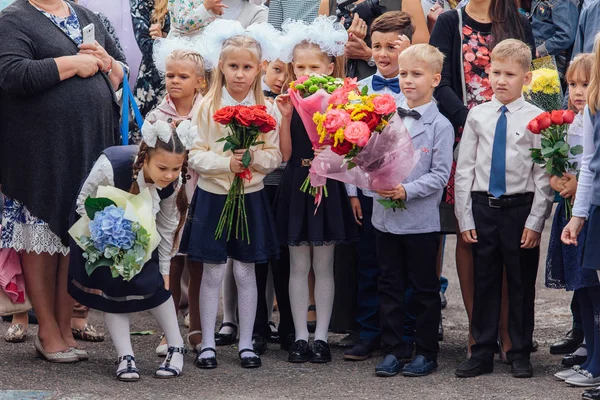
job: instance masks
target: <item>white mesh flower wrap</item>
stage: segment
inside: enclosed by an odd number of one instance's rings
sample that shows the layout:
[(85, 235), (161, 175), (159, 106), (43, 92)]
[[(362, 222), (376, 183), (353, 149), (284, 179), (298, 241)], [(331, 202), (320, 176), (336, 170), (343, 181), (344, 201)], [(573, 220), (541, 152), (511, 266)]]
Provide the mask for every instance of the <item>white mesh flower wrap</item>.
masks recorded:
[(166, 61), (168, 56), (176, 50), (185, 50), (199, 53), (198, 49), (195, 47), (195, 43), (187, 37), (170, 37), (166, 38), (160, 38), (155, 40), (153, 48), (153, 59), (156, 67), (159, 72), (164, 75), (166, 72)]
[(141, 129), (142, 138), (148, 147), (155, 148), (157, 140), (158, 139), (165, 143), (169, 142), (171, 138), (172, 132), (171, 126), (167, 122), (158, 120), (153, 124), (146, 120)]
[(239, 35), (247, 36), (257, 41), (261, 49), (262, 59), (259, 61), (273, 61), (280, 58), (282, 50), (281, 46), (281, 33), (268, 23), (260, 23), (251, 25), (246, 29), (237, 21), (217, 19), (204, 29), (201, 35), (194, 39), (196, 48), (205, 60), (205, 66), (207, 70), (211, 70), (217, 67), (223, 44), (226, 40)]
[(197, 135), (198, 129), (196, 125), (192, 126), (191, 121), (185, 120), (180, 123), (176, 129), (176, 133), (184, 147), (189, 151), (193, 147), (194, 141)]
[(283, 36), (281, 46), (283, 50), (281, 57), (282, 61), (288, 63), (292, 61), (294, 48), (300, 43), (304, 41), (317, 45), (325, 53), (330, 56), (336, 57), (344, 55), (345, 45), (348, 40), (348, 33), (340, 23), (336, 21), (336, 17), (320, 15), (310, 25), (303, 21), (295, 20), (286, 20), (282, 25)]

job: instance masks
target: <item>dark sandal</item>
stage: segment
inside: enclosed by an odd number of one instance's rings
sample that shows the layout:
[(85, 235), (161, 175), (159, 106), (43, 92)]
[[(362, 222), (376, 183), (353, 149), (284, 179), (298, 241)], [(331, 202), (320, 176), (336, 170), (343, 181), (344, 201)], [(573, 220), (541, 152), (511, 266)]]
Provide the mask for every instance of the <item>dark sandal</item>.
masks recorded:
[(228, 334), (222, 334), (218, 332), (215, 333), (215, 344), (218, 346), (223, 346), (235, 344), (237, 339), (238, 327), (237, 325), (230, 322), (225, 322), (220, 325), (219, 331), (224, 327), (229, 327), (233, 329), (232, 333)]
[[(256, 368), (261, 367), (262, 364), (261, 359), (253, 349), (247, 349), (247, 348), (239, 351), (239, 357), (241, 361), (241, 364), (242, 368)], [(243, 357), (243, 359), (241, 354), (245, 352), (250, 352), (255, 354), (255, 356), (253, 357)]]
[[(203, 369), (212, 369), (217, 368), (216, 350), (213, 348), (207, 347), (209, 348), (202, 349), (198, 354), (196, 358), (195, 363), (196, 367)], [(214, 352), (215, 356), (213, 357), (205, 358), (201, 358), (202, 353), (209, 351), (210, 351)]]
[(104, 334), (97, 332), (95, 328), (91, 325), (87, 324), (81, 329), (71, 328), (73, 336), (76, 340), (79, 340), (91, 342), (100, 342), (104, 341)]
[[(154, 377), (158, 379), (167, 379), (174, 378), (180, 376), (182, 372), (179, 368), (175, 367), (170, 364), (173, 354), (177, 352), (183, 355), (187, 353), (187, 350), (183, 347), (172, 347), (171, 345), (168, 349), (166, 358), (165, 363), (158, 368), (157, 372), (155, 372)], [(161, 375), (156, 373), (159, 371), (165, 371), (170, 373), (173, 375)]]
[[(116, 374), (117, 380), (124, 382), (134, 382), (140, 380), (139, 370), (135, 367), (132, 366), (132, 362), (136, 362), (134, 356), (130, 355), (119, 357), (116, 363), (118, 365), (123, 361), (127, 361), (126, 368), (117, 371)], [(138, 378), (122, 378), (122, 375), (127, 373), (134, 373), (138, 374)]]

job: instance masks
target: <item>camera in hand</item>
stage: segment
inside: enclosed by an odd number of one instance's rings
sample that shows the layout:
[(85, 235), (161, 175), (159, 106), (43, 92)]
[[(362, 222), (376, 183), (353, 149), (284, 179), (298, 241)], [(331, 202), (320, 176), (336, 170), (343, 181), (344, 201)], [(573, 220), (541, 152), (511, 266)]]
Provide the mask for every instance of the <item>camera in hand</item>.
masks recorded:
[(374, 19), (386, 12), (386, 7), (380, 4), (379, 0), (364, 0), (363, 2), (356, 4), (358, 0), (346, 0), (338, 5), (337, 19), (340, 20), (344, 17), (344, 26), (346, 30), (350, 28), (353, 20), (353, 14), (357, 14), (362, 19), (366, 22), (368, 27)]

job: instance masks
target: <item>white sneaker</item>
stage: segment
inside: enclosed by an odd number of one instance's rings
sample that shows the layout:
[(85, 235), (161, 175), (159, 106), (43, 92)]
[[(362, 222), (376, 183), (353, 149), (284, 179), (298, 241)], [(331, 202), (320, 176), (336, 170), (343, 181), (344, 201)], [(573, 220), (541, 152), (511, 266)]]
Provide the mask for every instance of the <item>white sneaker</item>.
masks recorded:
[(576, 374), (565, 380), (565, 383), (575, 386), (586, 387), (598, 386), (600, 383), (600, 377), (593, 377), (591, 373), (586, 370), (582, 369)]
[(554, 377), (560, 380), (564, 381), (571, 377), (579, 373), (580, 368), (581, 367), (577, 366), (572, 367), (572, 368), (560, 371), (554, 374)]

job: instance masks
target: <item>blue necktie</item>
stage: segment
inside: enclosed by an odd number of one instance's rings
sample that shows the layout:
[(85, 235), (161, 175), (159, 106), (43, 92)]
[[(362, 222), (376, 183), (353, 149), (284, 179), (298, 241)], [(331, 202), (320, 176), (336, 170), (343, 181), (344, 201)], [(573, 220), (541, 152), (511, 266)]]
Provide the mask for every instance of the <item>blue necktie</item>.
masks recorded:
[(374, 91), (380, 91), (386, 87), (387, 87), (393, 92), (397, 94), (400, 93), (399, 78), (386, 79), (378, 75), (374, 75), (372, 79), (372, 86)]
[(508, 110), (506, 106), (501, 106), (501, 114), (497, 122), (494, 138), (492, 153), (489, 187), (489, 191), (494, 197), (498, 198), (506, 192), (506, 147), (507, 125), (507, 118), (505, 114)]

